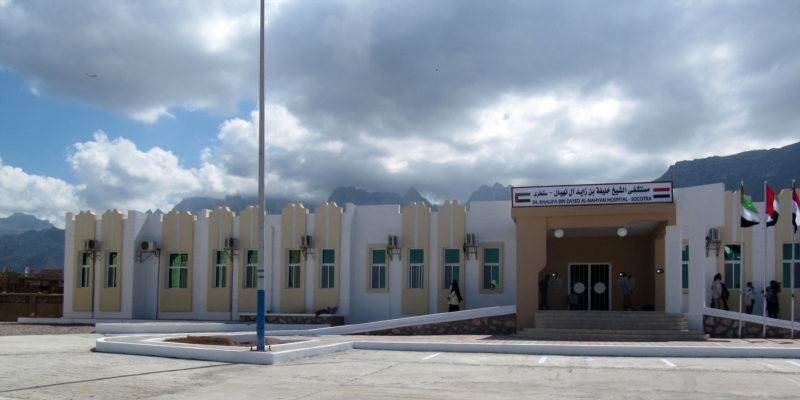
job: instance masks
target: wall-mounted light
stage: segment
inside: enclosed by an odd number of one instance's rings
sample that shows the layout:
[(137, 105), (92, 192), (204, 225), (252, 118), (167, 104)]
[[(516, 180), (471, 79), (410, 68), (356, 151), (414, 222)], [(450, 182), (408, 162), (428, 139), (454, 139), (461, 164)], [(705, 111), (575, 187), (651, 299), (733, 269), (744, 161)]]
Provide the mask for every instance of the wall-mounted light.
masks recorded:
[(550, 275), (553, 277), (557, 277), (558, 275), (558, 273), (556, 272), (554, 272)]
[(556, 229), (554, 232), (554, 236), (557, 238), (562, 238), (564, 235), (564, 231), (561, 229)]
[(626, 276), (626, 273), (625, 272), (621, 272), (620, 271), (619, 276), (622, 277)]
[(624, 237), (626, 236), (628, 232), (626, 228), (622, 227), (620, 227), (617, 231), (618, 236), (620, 237)]
[(662, 269), (657, 269), (656, 272), (658, 274), (663, 274), (664, 272), (664, 270)]

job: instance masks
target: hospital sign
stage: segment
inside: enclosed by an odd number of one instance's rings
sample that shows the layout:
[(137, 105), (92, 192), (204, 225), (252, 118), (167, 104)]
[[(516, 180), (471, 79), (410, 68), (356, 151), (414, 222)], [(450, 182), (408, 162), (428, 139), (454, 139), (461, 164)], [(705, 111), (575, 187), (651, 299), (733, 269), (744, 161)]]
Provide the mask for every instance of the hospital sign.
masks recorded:
[(673, 203), (673, 184), (670, 180), (665, 182), (621, 183), (613, 184), (573, 185), (552, 186), (512, 187), (512, 207), (520, 207), (565, 206), (588, 205), (606, 205), (656, 203)]

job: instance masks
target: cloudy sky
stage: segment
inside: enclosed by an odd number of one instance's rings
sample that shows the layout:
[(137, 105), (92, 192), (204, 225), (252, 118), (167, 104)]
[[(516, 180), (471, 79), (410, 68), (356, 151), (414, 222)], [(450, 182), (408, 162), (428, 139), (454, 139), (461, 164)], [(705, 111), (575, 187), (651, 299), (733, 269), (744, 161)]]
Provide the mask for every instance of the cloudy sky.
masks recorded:
[[(654, 180), (677, 161), (787, 145), (800, 139), (800, 1), (440, 1), (268, 1), (265, 45), (267, 168), (267, 195), (305, 199), (310, 205), (326, 198), (337, 185), (403, 193), (412, 185), (434, 202), (466, 198), (482, 184), (535, 185)], [(64, 212), (85, 209), (167, 209), (188, 196), (256, 195), (257, 189), (259, 1), (74, 1), (0, 0), (0, 217), (22, 211), (63, 226)]]

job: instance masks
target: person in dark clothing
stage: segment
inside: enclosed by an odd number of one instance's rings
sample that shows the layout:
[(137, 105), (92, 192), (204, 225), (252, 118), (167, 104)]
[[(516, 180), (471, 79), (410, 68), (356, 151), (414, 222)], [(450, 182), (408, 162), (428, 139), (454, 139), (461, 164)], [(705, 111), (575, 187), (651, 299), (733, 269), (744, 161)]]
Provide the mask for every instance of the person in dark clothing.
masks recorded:
[(449, 312), (460, 311), (460, 305), (463, 300), (460, 291), (457, 280), (453, 280), (451, 284), (451, 289), (450, 293), (447, 298), (449, 303)]
[(725, 310), (729, 310), (728, 302), (729, 296), (729, 292), (725, 284), (721, 282), (722, 292), (722, 296), (721, 296), (723, 308)]
[(550, 275), (545, 275), (544, 279), (539, 282), (539, 289), (541, 298), (539, 306), (539, 310), (550, 310), (547, 301), (547, 293), (549, 286)]

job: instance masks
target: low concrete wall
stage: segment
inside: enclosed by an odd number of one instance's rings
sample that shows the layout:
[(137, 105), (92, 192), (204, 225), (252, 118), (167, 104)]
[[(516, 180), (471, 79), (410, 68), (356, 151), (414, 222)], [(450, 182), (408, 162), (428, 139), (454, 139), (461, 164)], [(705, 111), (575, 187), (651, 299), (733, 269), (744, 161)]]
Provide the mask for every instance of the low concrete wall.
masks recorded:
[[(734, 319), (707, 315), (704, 315), (704, 332), (714, 338), (739, 338), (739, 323), (738, 319)], [(762, 323), (746, 321), (742, 321), (742, 338), (764, 338), (764, 327)], [(777, 338), (786, 339), (791, 338), (791, 329), (767, 325), (766, 334), (766, 338)], [(794, 339), (800, 338), (800, 325), (799, 323), (794, 333)]]
[[(265, 323), (270, 324), (302, 325), (307, 324), (317, 324), (328, 325), (332, 327), (344, 325), (344, 316), (340, 315), (328, 315), (324, 314), (319, 316), (308, 314), (265, 314)], [(239, 322), (248, 323), (255, 323), (258, 317), (254, 314), (240, 314)]]
[(0, 321), (17, 321), (19, 317), (30, 318), (60, 318), (63, 314), (63, 295), (59, 294), (0, 294)]
[(437, 335), (470, 334), (509, 335), (516, 332), (516, 314), (508, 314), (504, 315), (484, 317), (462, 320), (407, 326), (399, 327), (388, 329), (357, 333), (361, 335), (401, 336), (412, 335)]

